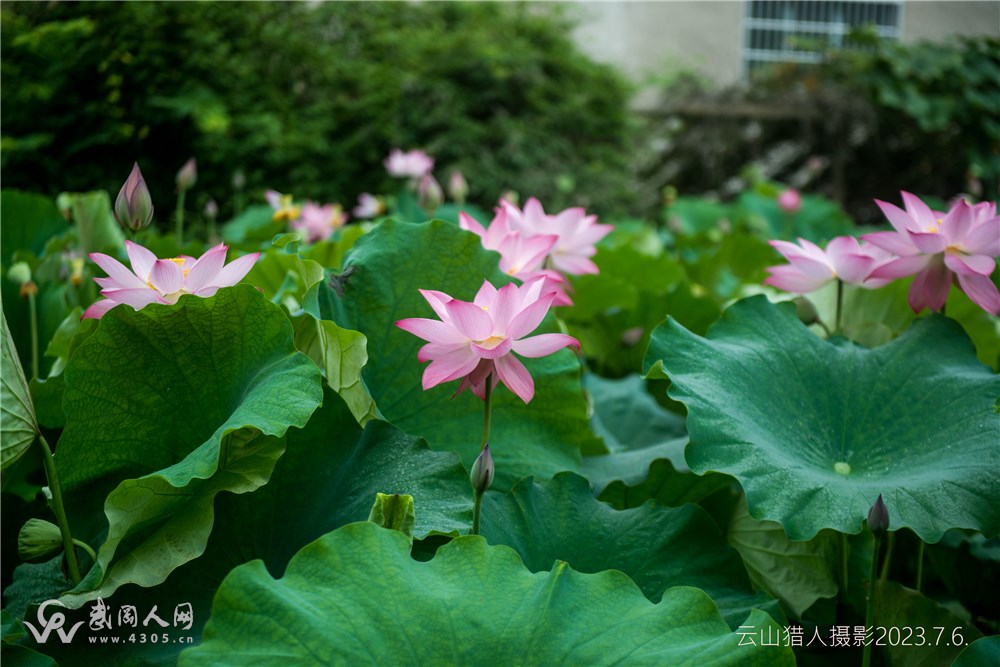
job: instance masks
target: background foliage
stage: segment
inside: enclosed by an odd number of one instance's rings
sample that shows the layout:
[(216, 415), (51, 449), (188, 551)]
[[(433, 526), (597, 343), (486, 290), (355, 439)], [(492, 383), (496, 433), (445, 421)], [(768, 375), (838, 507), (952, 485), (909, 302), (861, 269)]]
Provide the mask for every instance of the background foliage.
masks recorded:
[(173, 172), (193, 153), (199, 161), (199, 183), (192, 196), (204, 203), (211, 194), (225, 207), (234, 171), (244, 170), (250, 191), (271, 187), (301, 196), (352, 203), (360, 191), (385, 191), (389, 182), (381, 163), (391, 147), (422, 147), (436, 157), (442, 182), (453, 167), (466, 172), (474, 198), (490, 204), (506, 188), (533, 194), (553, 207), (568, 206), (571, 189), (582, 194), (571, 203), (618, 207), (628, 199), (630, 122), (627, 85), (614, 70), (584, 58), (571, 43), (567, 23), (547, 9), (507, 3), (263, 3), (58, 3), (5, 5), (2, 12), (3, 156), (6, 187), (41, 188), (49, 194), (102, 187), (115, 192), (134, 160), (139, 160), (158, 209), (166, 213), (172, 200)]

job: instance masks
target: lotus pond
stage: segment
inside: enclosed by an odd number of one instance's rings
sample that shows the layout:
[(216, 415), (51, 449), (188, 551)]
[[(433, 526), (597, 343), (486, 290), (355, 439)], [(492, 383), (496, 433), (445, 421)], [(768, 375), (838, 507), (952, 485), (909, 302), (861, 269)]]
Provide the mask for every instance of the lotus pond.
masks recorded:
[[(3, 659), (5, 665), (700, 665), (991, 665), (1000, 662), (1000, 299), (995, 282), (1000, 229), (995, 203), (940, 202), (905, 193), (881, 205), (886, 225), (861, 231), (834, 203), (764, 183), (726, 204), (695, 197), (667, 198), (661, 220), (599, 220), (582, 209), (547, 211), (542, 202), (505, 195), (491, 212), (465, 203), (461, 181), (438, 186), (426, 154), (394, 152), (385, 165), (402, 185), (393, 195), (363, 194), (353, 210), (271, 191), (225, 222), (212, 209), (149, 226), (155, 214), (138, 165), (113, 203), (107, 192), (66, 193), (57, 200), (10, 189), (2, 192), (3, 332)], [(179, 199), (197, 181), (194, 163), (178, 174)]]

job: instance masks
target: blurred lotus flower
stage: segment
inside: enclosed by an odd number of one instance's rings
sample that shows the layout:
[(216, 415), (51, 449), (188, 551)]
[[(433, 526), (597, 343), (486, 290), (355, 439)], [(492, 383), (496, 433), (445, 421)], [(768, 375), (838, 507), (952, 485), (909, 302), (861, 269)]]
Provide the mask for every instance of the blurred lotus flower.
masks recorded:
[(431, 362), (424, 371), (422, 383), (425, 390), (446, 382), (463, 379), (456, 395), (469, 387), (479, 398), (484, 398), (487, 380), (494, 385), (501, 381), (527, 404), (534, 396), (534, 383), (528, 371), (513, 353), (526, 357), (542, 357), (568, 346), (579, 350), (579, 344), (576, 339), (564, 334), (543, 334), (526, 338), (541, 322), (555, 298), (554, 292), (543, 293), (543, 281), (535, 281), (520, 287), (512, 283), (498, 289), (485, 280), (473, 302), (460, 301), (441, 292), (426, 290), (419, 290), (441, 320), (411, 318), (397, 321), (396, 326), (427, 341), (418, 354), (418, 360)]
[(404, 152), (397, 148), (392, 150), (384, 162), (385, 167), (390, 175), (394, 177), (411, 178), (419, 178), (430, 172), (434, 165), (434, 160), (421, 150), (415, 150)]
[(197, 180), (197, 173), (196, 160), (192, 157), (180, 168), (175, 177), (176, 184), (179, 191), (185, 191), (194, 186)]
[(780, 193), (777, 199), (778, 207), (785, 213), (791, 215), (796, 213), (801, 209), (802, 203), (801, 196), (797, 190), (790, 188)]
[(418, 185), (417, 193), (420, 206), (426, 210), (433, 211), (437, 209), (444, 201), (444, 194), (440, 185), (431, 173), (428, 172), (422, 176)]
[(463, 204), (468, 194), (469, 189), (468, 184), (463, 175), (460, 171), (456, 170), (451, 173), (448, 183), (448, 193), (450, 198), (459, 204)]
[(870, 288), (880, 287), (891, 281), (869, 279), (875, 268), (892, 259), (891, 254), (875, 246), (860, 244), (856, 238), (844, 236), (832, 239), (825, 250), (800, 237), (798, 245), (776, 239), (768, 242), (788, 260), (790, 264), (768, 267), (767, 271), (771, 274), (763, 283), (785, 291), (802, 294), (814, 291), (831, 280), (838, 279), (845, 283)]
[(519, 279), (525, 284), (533, 280), (544, 280), (543, 292), (552, 292), (556, 295), (553, 302), (554, 306), (573, 305), (568, 295), (565, 280), (558, 272), (541, 268), (542, 263), (559, 238), (553, 235), (529, 236), (509, 228), (507, 210), (500, 209), (487, 229), (465, 212), (460, 212), (459, 217), (460, 227), (477, 235), (486, 249), (498, 252), (501, 256), (499, 267), (506, 273)]
[(217, 203), (214, 199), (210, 198), (206, 204), (204, 208), (204, 213), (205, 217), (211, 220), (215, 220), (219, 213), (219, 208)]
[(102, 288), (101, 293), (106, 298), (91, 305), (82, 317), (100, 319), (105, 313), (118, 304), (127, 304), (137, 310), (152, 303), (173, 304), (186, 293), (209, 298), (220, 288), (235, 285), (247, 274), (259, 257), (259, 252), (245, 255), (225, 265), (228, 247), (222, 244), (214, 246), (197, 259), (186, 256), (160, 260), (148, 249), (126, 240), (126, 249), (130, 260), (131, 270), (110, 256), (92, 252), (89, 257), (109, 275), (105, 278), (94, 278)]
[(301, 207), (301, 217), (290, 222), (290, 228), (303, 235), (307, 244), (330, 238), (335, 230), (341, 228), (346, 224), (348, 217), (339, 204), (329, 204), (322, 206), (308, 201)]
[(887, 280), (916, 275), (909, 292), (909, 305), (917, 313), (925, 307), (939, 311), (944, 305), (954, 276), (962, 290), (977, 304), (992, 315), (1000, 315), (1000, 292), (989, 277), (996, 265), (994, 257), (1000, 255), (1000, 219), (997, 215), (996, 202), (985, 202), (972, 206), (960, 199), (947, 213), (935, 213), (919, 198), (909, 192), (902, 192), (905, 210), (883, 201), (875, 200), (896, 231), (865, 234), (863, 239), (894, 254), (899, 257), (873, 270), (872, 279)]
[(299, 206), (294, 205), (292, 195), (288, 194), (283, 194), (273, 190), (269, 190), (265, 192), (265, 198), (268, 203), (275, 211), (272, 218), (275, 222), (285, 220), (291, 221), (297, 219), (300, 215), (301, 210)]
[(241, 190), (245, 187), (246, 183), (246, 178), (244, 172), (241, 170), (236, 170), (232, 176), (232, 184), (235, 190)]
[(357, 218), (364, 219), (368, 219), (376, 217), (384, 213), (386, 209), (384, 204), (381, 199), (368, 193), (361, 193), (358, 198), (358, 205), (353, 209), (352, 213)]
[(116, 199), (113, 211), (114, 218), (123, 229), (136, 232), (146, 228), (152, 220), (154, 211), (150, 194), (137, 163), (134, 163), (132, 171), (120, 190)]
[(571, 208), (554, 215), (546, 215), (538, 199), (530, 198), (522, 211), (508, 201), (501, 201), (501, 207), (507, 212), (509, 224), (512, 229), (531, 236), (544, 235), (556, 235), (558, 239), (549, 254), (552, 267), (564, 273), (576, 275), (598, 273), (598, 267), (589, 259), (597, 253), (595, 244), (612, 230), (614, 226), (595, 223), (597, 219), (593, 214), (588, 216), (583, 208)]

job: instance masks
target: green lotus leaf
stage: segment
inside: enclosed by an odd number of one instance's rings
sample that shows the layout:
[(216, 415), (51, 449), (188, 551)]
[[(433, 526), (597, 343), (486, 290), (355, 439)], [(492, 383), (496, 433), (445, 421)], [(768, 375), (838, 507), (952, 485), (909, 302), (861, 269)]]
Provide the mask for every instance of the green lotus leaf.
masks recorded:
[[(413, 536), (420, 539), (434, 533), (456, 534), (467, 531), (472, 521), (472, 495), (467, 472), (455, 452), (432, 452), (422, 440), (405, 434), (386, 423), (374, 419), (361, 429), (343, 399), (325, 387), (323, 405), (314, 412), (305, 428), (288, 431), (285, 452), (275, 465), (269, 483), (251, 493), (215, 495), (215, 523), (203, 555), (173, 570), (164, 583), (148, 589), (128, 583), (104, 600), (115, 611), (127, 603), (147, 612), (154, 605), (169, 611), (179, 604), (191, 604), (195, 623), (190, 633), (169, 632), (172, 640), (183, 634), (199, 639), (216, 590), (233, 567), (259, 558), (274, 577), (282, 576), (290, 559), (303, 547), (332, 530), (369, 517), (378, 489), (414, 497), (415, 515)], [(49, 643), (38, 648), (64, 664), (94, 667), (145, 661), (157, 665), (175, 665), (182, 643), (81, 646), (78, 642), (66, 645)], [(17, 617), (34, 618), (37, 603), (58, 596), (66, 584), (57, 559), (43, 565), (19, 565), (12, 585), (5, 590), (5, 598)], [(70, 625), (79, 620), (89, 621), (90, 602), (78, 610), (64, 610)], [(125, 637), (135, 629), (115, 626), (115, 633)]]
[(9, 268), (12, 256), (17, 250), (29, 250), (37, 256), (41, 256), (51, 238), (64, 232), (70, 228), (51, 198), (36, 194), (15, 190), (5, 189), (0, 192), (0, 217), (4, 221), (0, 228), (0, 244), (2, 251), (0, 258), (5, 270)]
[[(440, 290), (458, 299), (471, 300), (486, 278), (498, 287), (510, 281), (498, 268), (498, 254), (484, 250), (476, 236), (442, 220), (413, 224), (387, 220), (359, 239), (345, 258), (343, 272), (317, 285), (306, 298), (305, 309), (313, 316), (362, 333), (367, 338), (368, 350), (378, 350), (379, 363), (365, 366), (362, 377), (383, 416), (405, 431), (425, 438), (433, 449), (458, 451), (470, 468), (480, 450), (484, 403), (467, 391), (452, 399), (459, 382), (448, 383), (424, 392), (420, 384), (424, 366), (417, 359), (417, 351), (425, 342), (393, 325), (398, 320), (410, 317), (435, 317), (432, 310), (417, 289)], [(494, 393), (491, 439), (496, 467), (495, 485), (506, 489), (516, 480), (529, 475), (550, 476), (560, 471), (579, 469), (581, 449), (601, 450), (600, 443), (590, 431), (585, 400), (580, 385), (580, 363), (571, 351), (563, 350), (543, 358), (523, 360), (535, 380), (535, 398), (527, 405), (502, 386)], [(554, 332), (554, 317), (541, 327)]]
[(381, 417), (377, 407), (362, 379), (362, 370), (368, 362), (367, 338), (359, 332), (339, 327), (332, 321), (318, 320), (307, 314), (303, 314), (294, 321), (296, 347), (312, 359), (321, 369), (328, 385), (346, 401), (359, 424), (363, 426), (368, 420)]
[(807, 541), (793, 541), (788, 539), (780, 524), (770, 521), (756, 521), (747, 510), (745, 500), (741, 498), (732, 516), (728, 530), (728, 542), (738, 550), (756, 589), (763, 590), (780, 599), (786, 608), (797, 618), (801, 618), (803, 613), (819, 599), (834, 597), (840, 588), (834, 574), (840, 559), (838, 534), (828, 530)]
[(966, 647), (952, 663), (952, 667), (993, 667), (1000, 662), (1000, 635), (992, 635), (978, 639)]
[(858, 533), (874, 499), (882, 493), (890, 512), (892, 530), (909, 527), (928, 543), (937, 542), (948, 528), (971, 528), (989, 535), (1000, 533), (1000, 508), (995, 480), (1000, 476), (1000, 448), (996, 447), (1000, 418), (993, 407), (1000, 392), (1000, 378), (978, 362), (972, 345), (956, 323), (938, 316), (919, 319), (902, 336), (879, 348), (865, 349), (839, 337), (825, 342), (811, 333), (797, 319), (792, 304), (773, 305), (759, 296), (733, 304), (704, 339), (670, 320), (655, 331), (644, 363), (648, 374), (661, 364), (672, 381), (669, 395), (687, 405), (690, 442), (686, 450), (687, 463), (694, 472), (720, 471), (735, 476), (746, 491), (750, 512), (759, 519), (779, 522), (792, 540), (806, 540), (826, 527), (849, 534)]
[(483, 499), (481, 533), (492, 544), (505, 544), (518, 552), (528, 569), (535, 572), (550, 570), (557, 561), (564, 561), (577, 571), (593, 573), (614, 569), (626, 573), (652, 602), (658, 602), (666, 589), (675, 586), (691, 586), (703, 589), (713, 598), (727, 622), (735, 629), (746, 617), (752, 607), (764, 607), (784, 620), (771, 596), (754, 594), (738, 553), (729, 547), (712, 518), (698, 506), (691, 504), (671, 509), (650, 502), (637, 509), (616, 510), (594, 498), (585, 479), (567, 471), (539, 484), (530, 479), (520, 481), (507, 495), (489, 491)]
[[(242, 665), (396, 665), (491, 664), (547, 665), (558, 664), (785, 665), (795, 664), (790, 648), (738, 646), (740, 636), (730, 630), (705, 592), (684, 586), (669, 590), (658, 604), (649, 603), (627, 577), (616, 571), (582, 575), (560, 561), (548, 572), (530, 573), (510, 548), (488, 545), (482, 537), (461, 537), (442, 547), (429, 563), (412, 560), (406, 536), (366, 522), (347, 526), (314, 541), (291, 560), (283, 578), (274, 580), (260, 561), (235, 568), (217, 593), (201, 645), (183, 651), (179, 663), (183, 667)], [(753, 610), (744, 623), (755, 628), (778, 630), (777, 624), (761, 611)]]
[(16, 462), (29, 448), (39, 433), (39, 429), (29, 389), (5, 316), (0, 311), (0, 322), (2, 326), (0, 337), (0, 361), (2, 367), (0, 386), (0, 410), (3, 416), (0, 428), (0, 470), (5, 470)]
[(596, 493), (600, 493), (612, 482), (618, 480), (634, 485), (646, 479), (650, 465), (657, 459), (668, 459), (679, 469), (686, 470), (683, 453), (687, 440), (684, 418), (661, 407), (646, 391), (645, 381), (635, 374), (615, 380), (589, 374), (584, 376), (584, 385), (592, 397), (593, 409), (591, 422), (594, 432), (603, 438), (610, 452), (604, 455), (584, 457), (582, 472), (590, 481)]
[[(882, 652), (886, 664), (892, 667), (901, 666), (931, 667), (937, 665), (950, 665), (967, 646), (982, 637), (982, 633), (972, 622), (963, 620), (948, 609), (918, 592), (891, 581), (879, 582), (879, 592), (875, 606), (876, 641), (885, 633), (878, 649)], [(907, 637), (911, 632), (906, 628), (912, 628), (912, 636)], [(897, 631), (901, 634), (898, 638), (894, 636)]]
[(58, 446), (57, 457), (72, 526), (95, 538), (95, 517), (107, 516), (108, 532), (95, 565), (67, 603), (75, 604), (112, 593), (118, 586), (131, 581), (147, 587), (162, 582), (172, 569), (202, 554), (213, 524), (213, 497), (221, 490), (244, 494), (265, 484), (285, 447), (284, 436), (290, 426), (303, 427), (322, 400), (319, 368), (292, 347), (292, 329), (284, 313), (249, 285), (223, 289), (212, 298), (184, 297), (174, 306), (151, 305), (138, 311), (119, 306), (105, 315), (96, 331), (76, 350), (65, 371), (64, 409), (68, 423)]

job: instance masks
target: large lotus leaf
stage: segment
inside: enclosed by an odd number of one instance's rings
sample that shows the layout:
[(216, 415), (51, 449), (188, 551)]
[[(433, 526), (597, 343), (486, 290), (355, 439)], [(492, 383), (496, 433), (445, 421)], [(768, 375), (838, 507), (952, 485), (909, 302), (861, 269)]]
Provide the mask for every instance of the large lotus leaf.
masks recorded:
[(602, 436), (609, 450), (608, 454), (584, 457), (582, 472), (590, 481), (596, 493), (600, 493), (614, 480), (621, 480), (629, 484), (636, 484), (646, 479), (650, 465), (657, 459), (668, 459), (679, 469), (686, 470), (683, 453), (687, 440), (684, 418), (659, 406), (646, 390), (645, 382), (636, 374), (614, 380), (587, 373), (584, 377), (584, 384), (591, 397), (593, 408), (591, 423), (595, 433)]
[(328, 386), (338, 393), (347, 403), (359, 424), (363, 426), (368, 420), (380, 417), (378, 410), (361, 376), (362, 370), (368, 362), (367, 338), (359, 332), (339, 327), (332, 321), (318, 320), (307, 314), (303, 314), (294, 322), (296, 347), (312, 359), (322, 370)]
[(520, 481), (507, 495), (488, 491), (482, 503), (481, 533), (492, 544), (504, 544), (514, 548), (530, 571), (549, 571), (557, 561), (565, 561), (577, 571), (593, 573), (613, 569), (625, 572), (652, 602), (659, 601), (665, 590), (675, 586), (693, 586), (705, 590), (715, 601), (729, 624), (735, 628), (744, 620), (752, 607), (764, 606), (776, 611), (773, 598), (754, 594), (738, 553), (729, 547), (711, 517), (696, 504), (672, 509), (649, 502), (636, 509), (616, 510), (594, 498), (585, 479), (567, 471), (539, 484), (530, 479)]
[(79, 243), (79, 249), (85, 253), (103, 251), (114, 248), (121, 248), (125, 242), (122, 230), (113, 217), (110, 198), (106, 191), (100, 190), (83, 193), (64, 193), (59, 196), (69, 203), (76, 226)]
[[(308, 288), (323, 279), (324, 275), (323, 267), (315, 261), (304, 259), (296, 254), (289, 254), (279, 249), (272, 248), (264, 252), (244, 280), (261, 289), (267, 298), (276, 303), (287, 303), (293, 300), (300, 304)], [(299, 309), (295, 306), (292, 310)]]
[(3, 416), (0, 428), (0, 470), (5, 470), (14, 463), (27, 451), (39, 432), (38, 426), (27, 382), (11, 336), (5, 315), (0, 313), (2, 328), (0, 335), (0, 363), (2, 363), (2, 380), (0, 380), (0, 408)]
[(1000, 378), (978, 362), (972, 345), (956, 323), (938, 316), (918, 320), (901, 337), (871, 351), (838, 337), (824, 342), (799, 322), (792, 304), (774, 305), (756, 296), (732, 305), (704, 339), (670, 320), (655, 332), (645, 361), (649, 376), (670, 375), (670, 395), (687, 405), (690, 440), (685, 456), (693, 472), (721, 471), (735, 476), (746, 491), (750, 512), (759, 519), (778, 521), (791, 539), (807, 540), (826, 527), (849, 534), (858, 533), (874, 499), (881, 493), (889, 509), (893, 529), (909, 527), (927, 542), (935, 542), (951, 527), (973, 528), (991, 536), (1000, 531), (1000, 508), (995, 480), (1000, 476), (1000, 447), (996, 446), (1000, 417), (993, 406), (1000, 392)]
[[(417, 361), (417, 351), (425, 342), (393, 325), (395, 321), (409, 317), (435, 317), (432, 310), (417, 289), (438, 289), (456, 298), (471, 300), (486, 278), (498, 287), (509, 281), (498, 269), (498, 255), (483, 249), (477, 236), (442, 221), (412, 224), (387, 220), (357, 241), (345, 259), (343, 273), (317, 285), (305, 307), (313, 316), (365, 334), (369, 350), (377, 350), (379, 363), (366, 365), (362, 377), (383, 416), (403, 430), (426, 438), (432, 448), (459, 452), (469, 467), (478, 455), (483, 423), (483, 402), (468, 391), (452, 399), (459, 383), (448, 383), (425, 391), (420, 387), (424, 365)], [(571, 351), (563, 350), (543, 358), (524, 360), (535, 381), (535, 398), (527, 405), (502, 386), (494, 394), (491, 439), (496, 465), (496, 484), (507, 489), (516, 480), (529, 475), (550, 476), (558, 471), (579, 469), (581, 448), (598, 450), (601, 446), (590, 430), (586, 404), (580, 384), (580, 363)]]
[(817, 599), (834, 597), (839, 589), (835, 574), (840, 558), (838, 534), (828, 530), (807, 541), (793, 541), (788, 539), (780, 525), (771, 521), (756, 521), (747, 510), (745, 500), (741, 499), (732, 516), (728, 530), (728, 541), (739, 551), (751, 579), (758, 590), (764, 590), (779, 598), (787, 609), (798, 619)]
[[(124, 604), (136, 605), (144, 616), (153, 605), (169, 612), (178, 604), (190, 603), (194, 613), (194, 626), (189, 634), (197, 640), (210, 613), (213, 594), (233, 567), (260, 558), (274, 577), (282, 576), (291, 557), (303, 547), (328, 532), (349, 523), (366, 520), (378, 491), (412, 495), (416, 511), (414, 535), (420, 539), (433, 532), (464, 533), (472, 522), (472, 496), (467, 473), (456, 453), (431, 451), (421, 439), (404, 434), (385, 422), (373, 420), (360, 429), (345, 402), (327, 387), (323, 403), (304, 428), (288, 431), (285, 452), (275, 465), (269, 482), (254, 492), (237, 495), (226, 493), (215, 496), (215, 523), (204, 554), (174, 570), (163, 584), (148, 589), (126, 584), (104, 601), (116, 612)], [(68, 664), (99, 667), (124, 661), (131, 665), (140, 658), (173, 665), (183, 644), (88, 647), (84, 652), (77, 641), (67, 646), (47, 644), (39, 649)], [(27, 606), (57, 596), (65, 580), (56, 566), (21, 565), (7, 594), (8, 604), (13, 597), (18, 617), (32, 618), (36, 608)], [(65, 611), (70, 626), (77, 620), (87, 620), (91, 602), (79, 610)], [(127, 637), (133, 630), (116, 626), (114, 631)], [(179, 636), (177, 631), (171, 630), (171, 639)]]
[[(948, 609), (914, 590), (902, 586), (892, 581), (880, 582), (875, 607), (876, 642), (881, 639), (879, 646), (888, 667), (935, 667), (939, 665), (950, 665), (967, 646), (983, 636), (972, 622), (961, 619)], [(911, 637), (910, 632), (907, 628), (914, 629)], [(894, 637), (898, 630), (900, 637)]]
[(126, 581), (150, 586), (162, 581), (172, 569), (202, 553), (211, 528), (214, 495), (223, 490), (242, 494), (264, 485), (284, 447), (283, 436), (290, 426), (303, 427), (322, 399), (319, 368), (293, 347), (292, 328), (283, 313), (249, 285), (223, 289), (212, 298), (184, 297), (174, 306), (152, 305), (137, 311), (119, 306), (106, 314), (97, 330), (77, 349), (65, 371), (64, 409), (68, 422), (56, 452), (72, 525), (94, 537), (94, 520), (102, 506), (110, 529), (93, 567), (72, 602), (109, 594)]
[(978, 639), (967, 646), (953, 663), (951, 667), (993, 667), (1000, 663), (1000, 635), (992, 635)]
[(66, 231), (70, 227), (50, 197), (15, 190), (5, 189), (0, 192), (0, 218), (3, 222), (0, 226), (0, 246), (2, 250), (0, 261), (6, 270), (10, 265), (12, 255), (19, 250), (28, 250), (38, 256), (42, 255), (46, 245), (51, 238)]
[[(407, 537), (367, 522), (346, 526), (311, 543), (292, 559), (283, 578), (275, 581), (259, 561), (236, 568), (218, 590), (202, 644), (181, 653), (181, 667), (241, 665), (325, 665), (552, 664), (791, 665), (794, 661), (790, 648), (737, 647), (740, 637), (731, 631), (705, 592), (683, 586), (668, 591), (658, 605), (648, 601), (627, 577), (616, 571), (582, 575), (560, 562), (550, 572), (530, 573), (510, 548), (489, 545), (480, 537), (461, 537), (442, 547), (429, 563), (412, 560)], [(760, 610), (752, 611), (745, 625), (777, 630), (777, 624)]]

